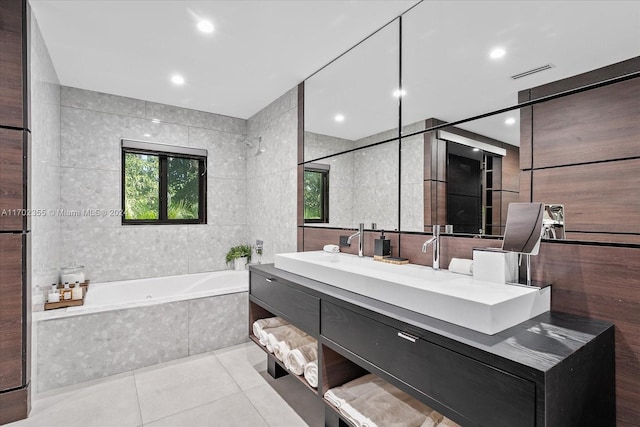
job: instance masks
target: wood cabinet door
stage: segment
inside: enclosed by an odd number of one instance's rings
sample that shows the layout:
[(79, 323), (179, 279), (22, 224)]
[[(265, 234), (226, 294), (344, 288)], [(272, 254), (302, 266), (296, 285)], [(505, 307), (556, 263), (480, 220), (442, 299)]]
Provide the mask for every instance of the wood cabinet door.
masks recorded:
[(0, 391), (19, 387), (23, 385), (23, 342), (22, 269), (22, 250), (23, 238), (22, 234), (12, 234), (0, 234), (0, 296), (0, 341)]
[(7, 126), (21, 128), (27, 127), (24, 121), (24, 104), (25, 92), (24, 77), (25, 65), (23, 61), (23, 22), (24, 0), (3, 0), (0, 4), (0, 74), (3, 78), (0, 78), (0, 126)]
[(0, 230), (7, 231), (20, 231), (24, 230), (26, 216), (24, 216), (22, 210), (25, 206), (24, 175), (24, 160), (25, 148), (24, 140), (25, 132), (18, 130), (4, 129), (0, 129)]

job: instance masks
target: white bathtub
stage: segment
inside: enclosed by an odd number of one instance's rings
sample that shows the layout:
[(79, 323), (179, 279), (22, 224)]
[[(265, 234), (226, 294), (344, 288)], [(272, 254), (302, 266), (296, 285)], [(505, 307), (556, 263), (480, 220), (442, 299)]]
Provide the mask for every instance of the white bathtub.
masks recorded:
[(32, 377), (40, 392), (120, 373), (196, 354), (207, 352), (248, 341), (248, 271), (226, 271), (113, 282), (91, 283), (83, 306), (34, 313), (35, 341), (33, 348), (36, 375)]
[(85, 299), (84, 305), (42, 312), (40, 319), (56, 318), (156, 304), (242, 292), (247, 292), (249, 279), (248, 271), (223, 270), (212, 272), (109, 282), (91, 283)]

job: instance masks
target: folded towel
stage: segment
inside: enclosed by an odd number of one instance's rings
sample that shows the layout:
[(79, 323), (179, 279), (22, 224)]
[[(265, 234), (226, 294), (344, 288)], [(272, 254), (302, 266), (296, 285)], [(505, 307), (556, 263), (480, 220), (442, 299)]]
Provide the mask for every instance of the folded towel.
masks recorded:
[(274, 347), (274, 352), (273, 352), (277, 359), (283, 361), (287, 353), (293, 349), (300, 347), (314, 341), (313, 337), (307, 335), (294, 338), (288, 339), (283, 340), (278, 342)]
[(331, 253), (339, 253), (340, 251), (340, 249), (338, 245), (330, 244), (328, 244), (323, 247), (323, 251)]
[(360, 413), (352, 407), (347, 403), (346, 403), (340, 407), (339, 411), (342, 416), (354, 425), (358, 427), (362, 427), (365, 422), (366, 424), (367, 418)]
[(473, 275), (473, 261), (468, 259), (452, 258), (449, 265), (449, 271), (455, 273), (469, 275)]
[(437, 427), (439, 422), (443, 420), (443, 415), (434, 410), (430, 412), (425, 414), (426, 415), (426, 419), (422, 424), (420, 427)]
[(271, 328), (283, 325), (289, 323), (283, 319), (279, 317), (272, 317), (270, 318), (266, 318), (257, 320), (252, 324), (254, 336), (260, 338), (261, 333), (260, 333), (263, 329), (267, 328)]
[(449, 419), (445, 417), (437, 424), (437, 427), (461, 427), (460, 425)]
[(292, 350), (286, 355), (286, 359), (288, 360), (289, 370), (297, 375), (303, 375), (305, 366), (318, 358), (317, 353), (317, 342), (313, 342)]
[(317, 360), (313, 360), (315, 361), (310, 362), (305, 366), (304, 371), (304, 377), (305, 379), (311, 387), (316, 388), (318, 387), (318, 369)]
[(330, 389), (324, 395), (325, 399), (330, 403), (337, 408), (340, 408), (342, 405), (351, 401), (375, 387), (376, 387), (376, 382), (380, 387), (383, 381), (372, 374), (368, 374), (351, 381), (341, 386)]
[[(351, 401), (348, 405), (352, 407), (366, 418), (361, 424), (362, 427), (382, 427), (386, 426), (409, 427), (420, 427), (427, 418), (425, 414), (408, 403), (415, 400), (409, 396), (386, 382), (382, 387)], [(425, 405), (423, 406), (426, 411), (431, 410)], [(415, 401), (415, 404), (420, 403)]]
[(273, 353), (274, 347), (278, 342), (283, 340), (301, 337), (306, 335), (306, 333), (294, 326), (289, 324), (272, 328), (264, 329), (263, 332), (267, 332), (266, 347), (269, 352)]

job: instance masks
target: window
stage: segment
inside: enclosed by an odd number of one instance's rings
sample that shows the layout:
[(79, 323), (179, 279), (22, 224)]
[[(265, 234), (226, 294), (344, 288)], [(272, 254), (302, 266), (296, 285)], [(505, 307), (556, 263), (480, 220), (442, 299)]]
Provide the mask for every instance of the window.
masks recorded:
[(127, 140), (122, 140), (122, 189), (123, 224), (206, 224), (206, 150)]
[(319, 164), (312, 163), (305, 165), (304, 176), (304, 223), (329, 223), (329, 165)]

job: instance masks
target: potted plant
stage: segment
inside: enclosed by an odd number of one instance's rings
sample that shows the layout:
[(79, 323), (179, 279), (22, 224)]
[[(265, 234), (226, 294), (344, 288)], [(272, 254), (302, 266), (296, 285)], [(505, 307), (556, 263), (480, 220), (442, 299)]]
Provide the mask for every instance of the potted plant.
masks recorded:
[(252, 249), (250, 245), (239, 245), (231, 248), (226, 255), (226, 263), (229, 265), (233, 264), (235, 270), (245, 270), (247, 262), (251, 261)]

